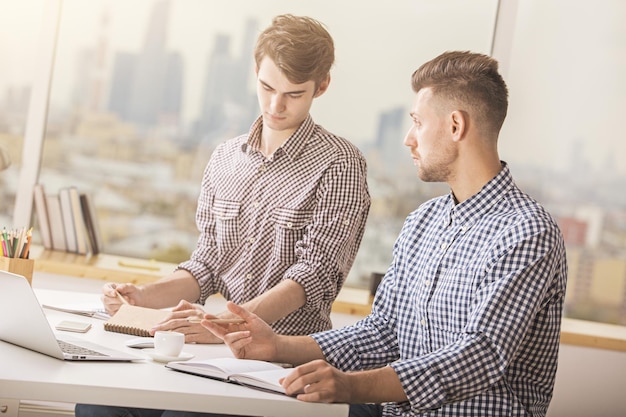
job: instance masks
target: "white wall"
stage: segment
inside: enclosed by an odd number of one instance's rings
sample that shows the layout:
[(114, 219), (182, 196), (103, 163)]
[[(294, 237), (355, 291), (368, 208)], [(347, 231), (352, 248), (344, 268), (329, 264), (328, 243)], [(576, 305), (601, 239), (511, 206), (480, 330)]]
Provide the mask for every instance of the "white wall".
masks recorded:
[(621, 352), (568, 345), (561, 345), (559, 359), (559, 364), (553, 400), (548, 411), (548, 417), (615, 417), (626, 416), (626, 352)]

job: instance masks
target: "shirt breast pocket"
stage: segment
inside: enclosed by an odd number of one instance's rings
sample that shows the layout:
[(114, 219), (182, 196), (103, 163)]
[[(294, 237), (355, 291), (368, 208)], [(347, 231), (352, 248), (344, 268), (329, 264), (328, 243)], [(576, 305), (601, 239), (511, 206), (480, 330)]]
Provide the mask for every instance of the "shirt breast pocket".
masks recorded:
[(471, 313), (472, 303), (475, 293), (474, 287), (477, 274), (476, 270), (460, 267), (455, 268), (449, 268), (442, 272), (436, 285), (431, 302), (429, 304), (429, 315), (431, 323), (434, 327), (447, 332), (457, 333), (462, 331)]
[(241, 204), (238, 202), (224, 200), (220, 200), (216, 198), (211, 209), (215, 222), (216, 244), (221, 255), (237, 247), (239, 243), (239, 216)]
[(313, 212), (310, 210), (299, 210), (284, 208), (276, 208), (271, 215), (274, 222), (274, 242), (273, 255), (276, 260), (283, 264), (293, 264), (296, 260), (296, 245), (303, 238), (306, 228), (312, 221)]

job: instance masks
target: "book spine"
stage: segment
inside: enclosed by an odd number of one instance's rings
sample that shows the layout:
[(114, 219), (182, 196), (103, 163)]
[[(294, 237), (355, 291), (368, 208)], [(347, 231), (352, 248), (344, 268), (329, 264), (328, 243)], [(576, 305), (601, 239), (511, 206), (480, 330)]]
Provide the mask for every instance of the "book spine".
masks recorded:
[(60, 204), (60, 200), (58, 194), (46, 195), (46, 204), (48, 213), (52, 244), (53, 250), (63, 251), (67, 251), (67, 246), (63, 221)]
[(36, 184), (34, 187), (34, 197), (35, 209), (37, 217), (39, 234), (40, 234), (44, 248), (49, 249), (53, 249), (51, 231), (48, 212), (45, 192), (43, 184)]
[(67, 251), (76, 253), (78, 249), (77, 242), (77, 238), (72, 211), (72, 205), (70, 193), (70, 187), (60, 189), (59, 194), (59, 198), (64, 229), (67, 247)]
[(88, 236), (91, 248), (91, 253), (94, 255), (98, 254), (102, 248), (102, 240), (95, 207), (90, 195), (82, 192), (80, 196), (81, 207), (85, 224), (86, 231)]
[(76, 252), (81, 255), (87, 254), (88, 250), (88, 238), (85, 226), (85, 222), (80, 200), (80, 196), (76, 187), (69, 187), (69, 193), (71, 205), (72, 220), (76, 237)]

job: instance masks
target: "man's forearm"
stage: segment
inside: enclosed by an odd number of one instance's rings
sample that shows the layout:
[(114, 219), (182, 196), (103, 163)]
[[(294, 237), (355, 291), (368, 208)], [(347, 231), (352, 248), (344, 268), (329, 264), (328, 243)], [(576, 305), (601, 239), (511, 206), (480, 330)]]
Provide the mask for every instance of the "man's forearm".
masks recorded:
[(394, 402), (402, 402), (407, 401), (407, 397), (394, 369), (387, 365), (386, 367), (364, 371), (360, 371), (346, 374), (350, 380), (351, 392), (350, 403), (371, 403)]
[(276, 335), (276, 354), (275, 361), (292, 364), (297, 366), (317, 359), (326, 359), (321, 349), (315, 340), (309, 336)]
[(163, 308), (175, 306), (181, 300), (186, 300), (193, 303), (197, 301), (200, 295), (200, 289), (197, 280), (186, 270), (178, 269), (171, 274), (155, 282), (143, 285), (142, 288), (146, 302), (146, 307), (157, 308)]
[(246, 303), (242, 304), (243, 307), (257, 315), (267, 323), (270, 324), (286, 316), (304, 305), (306, 301), (306, 296), (303, 288), (297, 283), (291, 280), (284, 280), (276, 286)]

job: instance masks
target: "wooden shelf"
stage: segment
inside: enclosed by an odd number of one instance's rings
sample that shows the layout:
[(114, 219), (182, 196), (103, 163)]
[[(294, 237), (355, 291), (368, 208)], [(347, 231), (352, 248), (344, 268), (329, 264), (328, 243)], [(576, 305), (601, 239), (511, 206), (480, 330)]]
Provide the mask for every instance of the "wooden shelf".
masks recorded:
[(35, 260), (35, 271), (116, 282), (130, 282), (137, 284), (151, 282), (172, 272), (178, 265), (168, 263), (102, 254), (91, 256), (78, 255), (73, 253), (45, 250), (39, 246), (31, 250), (31, 259)]
[(626, 352), (626, 327), (612, 324), (595, 322), (565, 318), (563, 321), (561, 329), (561, 343), (572, 345), (611, 350)]

